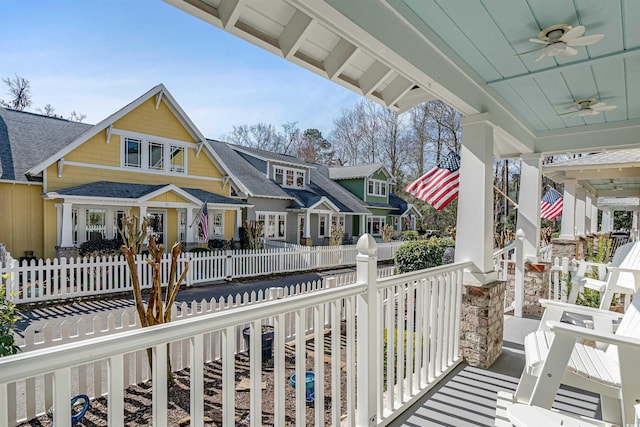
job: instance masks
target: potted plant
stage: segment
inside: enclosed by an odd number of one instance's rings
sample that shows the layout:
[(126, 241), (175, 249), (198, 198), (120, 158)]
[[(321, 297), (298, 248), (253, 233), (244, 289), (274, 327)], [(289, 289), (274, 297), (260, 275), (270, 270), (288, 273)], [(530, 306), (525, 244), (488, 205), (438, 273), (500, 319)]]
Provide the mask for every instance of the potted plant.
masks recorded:
[[(274, 334), (274, 330), (273, 326), (269, 325), (261, 325), (261, 338), (262, 358), (263, 362), (267, 361), (272, 359), (273, 344)], [(248, 355), (250, 350), (250, 341), (251, 327), (243, 328), (242, 334), (244, 338), (246, 345)]]

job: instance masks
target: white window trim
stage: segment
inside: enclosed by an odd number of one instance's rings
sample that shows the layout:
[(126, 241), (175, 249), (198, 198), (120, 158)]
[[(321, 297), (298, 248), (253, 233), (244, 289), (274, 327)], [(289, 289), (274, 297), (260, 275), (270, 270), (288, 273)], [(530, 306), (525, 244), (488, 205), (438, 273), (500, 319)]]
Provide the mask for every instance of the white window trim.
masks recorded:
[[(132, 171), (138, 171), (154, 173), (158, 173), (181, 176), (186, 176), (188, 169), (188, 148), (189, 144), (184, 142), (168, 140), (151, 136), (147, 136), (128, 133), (124, 133), (120, 135), (121, 142), (120, 143), (121, 153), (120, 166), (123, 170)], [(141, 162), (140, 167), (131, 166), (127, 165), (126, 160), (127, 149), (126, 144), (126, 139), (134, 139), (140, 141), (141, 151)], [(152, 168), (149, 164), (149, 156), (150, 144), (162, 145), (163, 149), (163, 160), (164, 164), (162, 169)], [(183, 158), (184, 162), (182, 172), (178, 171), (172, 170), (171, 151), (171, 147), (182, 148), (184, 151)]]
[[(373, 235), (381, 235), (381, 232), (382, 228), (386, 223), (386, 216), (378, 216), (374, 215), (372, 216), (367, 216), (367, 232), (369, 232)], [(380, 232), (374, 234), (373, 231), (373, 224), (377, 219), (380, 223)]]
[[(307, 183), (307, 171), (303, 169), (299, 169), (277, 165), (274, 165), (272, 169), (273, 176), (273, 180), (277, 182), (276, 179), (276, 169), (282, 170), (283, 181), (280, 185), (287, 188), (305, 188)], [(293, 185), (286, 185), (288, 171), (293, 174)], [(297, 174), (302, 174), (302, 186), (299, 186), (296, 184), (297, 180)]]
[[(388, 194), (387, 181), (380, 180), (376, 179), (368, 179), (366, 185), (367, 196), (368, 195), (369, 195), (381, 197), (387, 197)], [(374, 191), (372, 192), (369, 191), (369, 182), (373, 183), (373, 187)], [(376, 192), (376, 184), (378, 184), (379, 192)], [(382, 194), (382, 190), (384, 187), (384, 194)]]
[[(330, 229), (331, 225), (329, 222), (329, 214), (318, 214), (318, 237), (326, 237), (330, 236), (331, 232)], [(321, 231), (321, 219), (324, 218), (325, 222), (325, 230), (324, 235)]]
[[(86, 205), (73, 205), (72, 209), (76, 211), (77, 215), (77, 224), (72, 224), (72, 226), (77, 226), (77, 240), (73, 243), (78, 246), (87, 241), (86, 214), (87, 210), (94, 209), (105, 210), (105, 239), (111, 239), (117, 236), (116, 215), (118, 211), (121, 211), (128, 215), (130, 214), (130, 208), (121, 206), (108, 206)], [(61, 223), (57, 226), (61, 227)]]
[[(224, 238), (224, 224), (225, 218), (224, 211), (209, 211), (209, 224), (210, 236), (214, 239), (219, 239)], [(215, 227), (214, 223), (214, 219), (215, 215), (220, 217), (220, 225)], [(220, 227), (219, 233), (216, 232), (216, 227)]]
[[(287, 230), (287, 214), (285, 213), (274, 211), (255, 211), (255, 218), (257, 222), (262, 214), (263, 214), (265, 223), (263, 228), (262, 237), (266, 239), (273, 240), (286, 240)], [(267, 223), (269, 214), (275, 216), (276, 235), (273, 237), (267, 237), (267, 229), (268, 225)], [(279, 236), (279, 231), (280, 217), (282, 217), (284, 221), (283, 230), (283, 236)]]

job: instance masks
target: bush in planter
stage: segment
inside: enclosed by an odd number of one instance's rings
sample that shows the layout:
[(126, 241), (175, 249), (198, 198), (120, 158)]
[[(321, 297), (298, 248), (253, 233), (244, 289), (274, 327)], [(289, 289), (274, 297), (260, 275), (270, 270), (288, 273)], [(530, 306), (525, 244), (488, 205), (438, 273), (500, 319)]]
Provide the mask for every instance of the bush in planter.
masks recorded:
[(403, 232), (402, 231), (402, 235), (401, 239), (404, 241), (411, 241), (418, 240), (420, 236), (419, 235), (418, 231), (412, 230), (408, 230)]
[(119, 237), (114, 239), (104, 239), (87, 241), (81, 244), (79, 250), (79, 255), (83, 257), (112, 256), (120, 256), (121, 254), (120, 248), (122, 244), (122, 241)]
[(233, 240), (213, 239), (212, 239), (208, 241), (208, 248), (214, 250), (227, 250), (232, 248)]
[(455, 243), (452, 239), (434, 237), (428, 240), (421, 240), (409, 241), (405, 243), (396, 250), (394, 257), (394, 261), (399, 273), (404, 273), (433, 267), (438, 266), (443, 264), (443, 256), (447, 247), (453, 247)]

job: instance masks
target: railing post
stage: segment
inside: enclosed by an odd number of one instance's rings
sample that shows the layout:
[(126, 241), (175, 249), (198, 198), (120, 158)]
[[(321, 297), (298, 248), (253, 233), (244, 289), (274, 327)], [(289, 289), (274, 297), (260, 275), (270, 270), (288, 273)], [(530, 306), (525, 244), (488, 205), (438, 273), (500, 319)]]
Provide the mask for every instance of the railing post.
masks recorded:
[(517, 317), (523, 317), (524, 288), (524, 270), (525, 266), (524, 261), (524, 242), (525, 234), (522, 229), (518, 229), (516, 233), (515, 250), (515, 272), (514, 301), (515, 305), (514, 310), (514, 315)]
[(356, 426), (375, 426), (377, 422), (377, 399), (379, 394), (378, 367), (380, 354), (378, 342), (379, 338), (379, 319), (377, 315), (378, 303), (377, 280), (377, 245), (371, 235), (365, 233), (357, 242), (358, 254), (356, 258), (357, 272), (357, 281), (367, 285), (367, 290), (358, 296), (357, 303), (357, 364), (356, 368), (357, 384), (356, 411)]
[(62, 256), (59, 260), (60, 275), (59, 276), (60, 295), (62, 299), (67, 299), (67, 277), (68, 273), (67, 258)]
[[(325, 327), (331, 327), (331, 304), (325, 304)], [(324, 279), (324, 285), (325, 283), (324, 289), (330, 289), (336, 287), (336, 278), (334, 277), (328, 277)]]
[(194, 269), (192, 263), (193, 258), (192, 253), (182, 253), (183, 267), (184, 269), (184, 265), (186, 262), (187, 266), (186, 285), (186, 287), (191, 287), (193, 284), (193, 277)]

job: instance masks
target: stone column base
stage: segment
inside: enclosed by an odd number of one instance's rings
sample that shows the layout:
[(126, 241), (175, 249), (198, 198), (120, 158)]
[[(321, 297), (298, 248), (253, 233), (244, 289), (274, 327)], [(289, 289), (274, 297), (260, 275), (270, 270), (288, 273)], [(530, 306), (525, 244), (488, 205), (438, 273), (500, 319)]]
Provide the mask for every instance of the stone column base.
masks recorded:
[(583, 260), (587, 252), (587, 239), (567, 239), (555, 238), (551, 239), (552, 247), (552, 259), (556, 257), (560, 258), (564, 257), (568, 257), (570, 260), (574, 258)]
[(58, 259), (65, 258), (69, 259), (70, 258), (75, 258), (79, 256), (79, 249), (76, 247), (65, 247), (57, 246), (55, 247), (56, 251), (56, 258)]
[(462, 354), (465, 360), (469, 365), (488, 369), (502, 353), (504, 321), (504, 305), (505, 281), (496, 281), (482, 286), (471, 284), (463, 284), (460, 345)]
[(524, 280), (524, 289), (523, 316), (531, 316), (541, 318), (544, 310), (540, 304), (539, 300), (543, 298), (549, 298), (549, 274), (551, 263), (543, 262), (537, 263), (528, 263), (525, 265)]
[(305, 246), (311, 246), (313, 245), (312, 238), (310, 237), (302, 237), (300, 240), (300, 245)]

